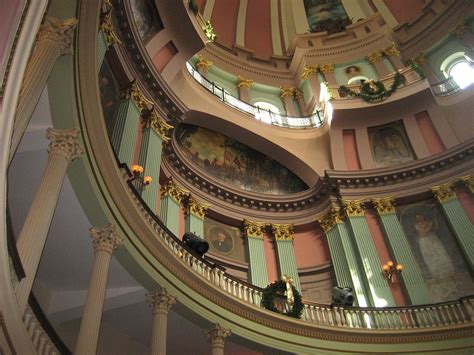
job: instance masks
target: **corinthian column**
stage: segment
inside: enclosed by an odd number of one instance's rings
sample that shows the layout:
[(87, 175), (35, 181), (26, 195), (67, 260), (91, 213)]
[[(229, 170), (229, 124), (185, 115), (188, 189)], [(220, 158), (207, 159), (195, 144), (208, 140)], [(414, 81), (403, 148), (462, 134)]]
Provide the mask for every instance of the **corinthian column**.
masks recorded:
[(62, 131), (49, 128), (47, 131), (46, 137), (51, 141), (48, 148), (48, 162), (44, 173), (37, 189), (17, 242), (17, 248), (26, 276), (19, 284), (17, 291), (18, 300), (21, 310), (25, 309), (27, 302), (38, 267), (59, 196), (65, 174), (68, 166), (70, 162), (80, 157), (83, 152), (77, 141), (80, 131), (76, 129)]
[(161, 288), (160, 290), (147, 294), (146, 299), (152, 308), (153, 317), (152, 334), (152, 341), (150, 354), (155, 355), (166, 355), (167, 328), (167, 323), (168, 313), (171, 308), (176, 302), (176, 298), (170, 295), (165, 288)]
[(226, 338), (231, 335), (231, 331), (222, 327), (217, 323), (214, 328), (207, 333), (208, 340), (211, 345), (211, 355), (224, 355), (224, 350), (225, 342)]
[(60, 20), (55, 18), (47, 17), (39, 30), (36, 44), (28, 63), (21, 87), (19, 97), (12, 138), (10, 153), (10, 162), (14, 154), (28, 125), (32, 114), (37, 104), (51, 72), (56, 61), (60, 56), (72, 53), (72, 44), (74, 33), (77, 23), (77, 19)]
[(90, 231), (95, 253), (95, 257), (88, 291), (75, 352), (76, 355), (87, 355), (96, 353), (103, 307), (106, 290), (109, 266), (112, 254), (115, 249), (123, 244), (123, 240), (118, 236), (113, 225), (110, 224), (102, 228), (91, 228)]

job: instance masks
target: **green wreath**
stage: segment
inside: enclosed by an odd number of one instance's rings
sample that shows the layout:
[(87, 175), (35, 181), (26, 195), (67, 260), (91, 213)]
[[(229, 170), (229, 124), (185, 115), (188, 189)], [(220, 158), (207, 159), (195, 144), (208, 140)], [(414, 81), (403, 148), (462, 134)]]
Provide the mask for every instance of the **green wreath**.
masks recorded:
[(281, 312), (276, 308), (275, 303), (275, 299), (277, 294), (283, 294), (286, 290), (286, 283), (282, 280), (276, 281), (269, 285), (263, 290), (262, 299), (261, 303), (264, 308), (274, 312), (286, 315), (300, 320), (304, 306), (301, 295), (295, 287), (291, 285), (293, 293), (294, 298), (294, 302), (293, 306), (291, 310), (285, 313)]

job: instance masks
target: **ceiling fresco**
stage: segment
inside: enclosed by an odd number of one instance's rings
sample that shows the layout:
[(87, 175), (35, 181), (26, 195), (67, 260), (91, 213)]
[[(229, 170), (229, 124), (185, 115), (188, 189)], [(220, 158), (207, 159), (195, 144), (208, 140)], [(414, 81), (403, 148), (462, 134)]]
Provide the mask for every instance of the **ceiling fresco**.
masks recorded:
[(182, 124), (176, 128), (175, 138), (180, 150), (189, 161), (203, 169), (208, 174), (228, 184), (241, 189), (254, 192), (273, 195), (291, 194), (307, 190), (308, 186), (298, 177), (276, 161), (244, 144), (214, 131), (188, 124)]

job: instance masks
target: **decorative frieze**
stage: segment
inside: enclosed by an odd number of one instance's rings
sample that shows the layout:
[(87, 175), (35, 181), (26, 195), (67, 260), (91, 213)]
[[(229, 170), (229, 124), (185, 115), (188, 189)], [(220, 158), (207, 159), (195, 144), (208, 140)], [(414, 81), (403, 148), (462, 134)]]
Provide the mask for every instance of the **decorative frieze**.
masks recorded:
[(464, 20), (457, 24), (457, 25), (454, 29), (450, 31), (451, 34), (458, 38), (462, 39), (464, 35), (469, 29), (468, 25), (465, 20)]
[(50, 143), (48, 147), (48, 153), (50, 154), (62, 156), (70, 162), (81, 157), (83, 150), (78, 143), (79, 136), (80, 130), (75, 128), (68, 130), (59, 130), (51, 128), (47, 128), (46, 138), (50, 140)]
[(325, 232), (329, 231), (330, 230), (338, 223), (343, 223), (344, 221), (344, 217), (342, 213), (341, 208), (333, 206), (332, 206), (328, 213), (321, 218), (317, 220)]
[(198, 69), (202, 71), (207, 72), (209, 69), (213, 64), (213, 62), (204, 58), (205, 57), (200, 54), (198, 55), (198, 59), (195, 64)]
[(253, 83), (253, 80), (249, 79), (247, 79), (239, 75), (238, 77), (237, 86), (238, 88), (249, 89), (250, 89)]
[(207, 210), (210, 206), (210, 205), (197, 201), (197, 200), (190, 196), (187, 200), (187, 213), (195, 216), (203, 220), (204, 220)]
[(164, 143), (168, 142), (171, 139), (168, 135), (169, 130), (173, 128), (173, 126), (167, 123), (163, 118), (159, 116), (155, 109), (152, 109), (147, 117), (143, 117), (143, 122), (144, 128), (152, 128), (161, 138)]
[(170, 197), (176, 202), (178, 203), (178, 204), (182, 202), (185, 197), (189, 195), (189, 191), (188, 191), (177, 186), (171, 178), (170, 178), (165, 185), (162, 186), (161, 190), (161, 194), (162, 198), (169, 196)]
[(114, 30), (112, 19), (112, 8), (109, 8), (107, 11), (102, 14), (101, 19), (101, 29), (105, 37), (108, 46), (112, 46), (115, 44), (120, 44), (122, 43), (118, 37)]
[(348, 217), (358, 217), (363, 216), (365, 215), (364, 208), (364, 200), (344, 200), (343, 198), (342, 202), (343, 206), (345, 212)]
[(274, 239), (277, 241), (284, 240), (293, 240), (294, 236), (294, 232), (293, 225), (291, 224), (271, 224), (271, 227)]
[(390, 197), (377, 198), (373, 198), (371, 201), (373, 205), (376, 209), (379, 215), (390, 214), (396, 213), (395, 212), (395, 200), (393, 196), (388, 196)]
[(452, 200), (457, 199), (457, 198), (456, 194), (453, 189), (453, 183), (449, 182), (442, 185), (432, 187), (431, 190), (434, 195), (438, 200), (441, 204), (442, 203)]
[(266, 223), (262, 222), (257, 222), (248, 220), (244, 220), (244, 234), (246, 237), (253, 238), (263, 239), (266, 228)]
[(111, 254), (113, 253), (113, 251), (123, 244), (123, 238), (119, 237), (115, 230), (115, 225), (109, 224), (102, 228), (90, 228), (90, 232), (93, 243), (93, 247), (95, 252), (100, 251), (105, 251)]

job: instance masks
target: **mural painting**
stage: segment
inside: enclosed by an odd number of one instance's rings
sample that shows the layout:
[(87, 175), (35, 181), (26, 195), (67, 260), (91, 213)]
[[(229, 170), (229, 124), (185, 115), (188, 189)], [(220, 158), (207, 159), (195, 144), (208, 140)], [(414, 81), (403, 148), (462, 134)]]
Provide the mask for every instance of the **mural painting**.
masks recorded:
[(154, 35), (164, 28), (156, 7), (153, 0), (131, 0), (130, 2), (133, 16), (140, 37), (145, 43), (149, 42)]
[(250, 191), (268, 194), (289, 194), (307, 190), (307, 186), (304, 182), (276, 161), (261, 153), (247, 146), (221, 134), (204, 128), (186, 124), (182, 124), (176, 130), (175, 137), (180, 149), (189, 160), (205, 169), (206, 173), (238, 188)]
[(414, 160), (415, 156), (410, 144), (402, 121), (397, 121), (385, 125), (367, 128), (373, 157), (377, 167), (385, 167), (396, 166), (402, 163)]
[(102, 106), (103, 114), (107, 130), (109, 137), (111, 137), (112, 133), (117, 117), (116, 113), (120, 99), (120, 88), (118, 83), (114, 76), (110, 67), (106, 61), (104, 61), (99, 72), (99, 88)]
[(239, 229), (234, 227), (231, 227), (213, 220), (206, 218), (204, 222), (204, 230), (205, 238), (209, 243), (210, 248), (209, 251), (216, 254), (232, 259), (240, 261), (245, 261), (244, 242)]
[(451, 301), (474, 293), (474, 283), (469, 272), (468, 267), (461, 250), (446, 221), (438, 206), (432, 203), (420, 203), (398, 207), (398, 212), (403, 229), (430, 293), (433, 302)]
[(304, 0), (305, 10), (309, 26), (310, 32), (314, 33), (315, 32), (327, 31), (328, 34), (340, 32), (345, 30), (345, 26), (351, 24), (351, 18), (350, 20), (340, 0)]

